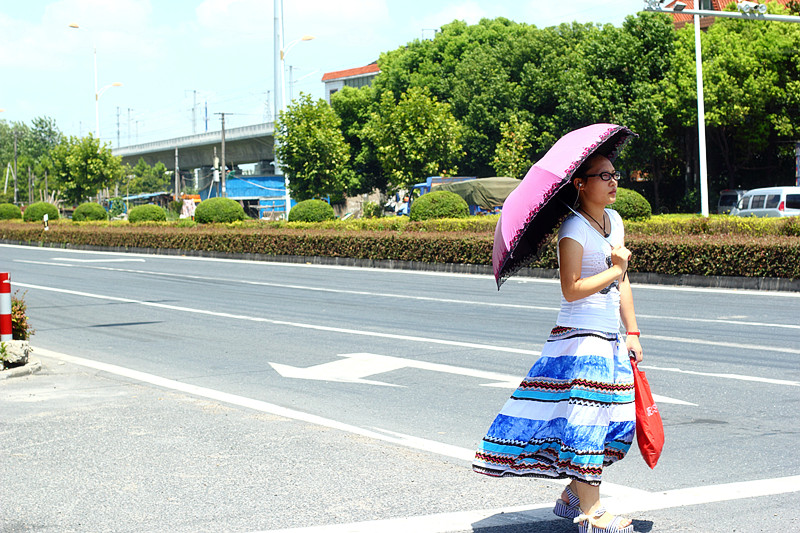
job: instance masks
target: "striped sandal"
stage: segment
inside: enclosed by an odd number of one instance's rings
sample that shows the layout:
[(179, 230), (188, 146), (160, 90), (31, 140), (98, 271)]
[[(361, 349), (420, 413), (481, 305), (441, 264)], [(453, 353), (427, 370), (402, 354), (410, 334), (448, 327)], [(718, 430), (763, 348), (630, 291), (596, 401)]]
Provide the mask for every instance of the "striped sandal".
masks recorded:
[(554, 514), (562, 518), (574, 519), (581, 514), (579, 498), (574, 494), (567, 484), (565, 491), (569, 502), (563, 500), (563, 497), (559, 497), (553, 510)]
[(633, 523), (623, 527), (619, 526), (624, 519), (619, 516), (615, 516), (613, 520), (603, 528), (597, 526), (596, 521), (606, 512), (606, 508), (600, 508), (591, 516), (582, 513), (573, 520), (573, 522), (579, 524), (579, 533), (634, 533)]

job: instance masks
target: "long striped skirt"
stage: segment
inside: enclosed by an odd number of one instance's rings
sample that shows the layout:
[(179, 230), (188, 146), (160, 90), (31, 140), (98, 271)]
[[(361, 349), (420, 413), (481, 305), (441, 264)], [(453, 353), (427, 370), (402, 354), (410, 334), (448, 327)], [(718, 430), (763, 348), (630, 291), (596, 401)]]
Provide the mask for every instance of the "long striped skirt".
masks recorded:
[(594, 485), (601, 483), (602, 468), (624, 457), (631, 445), (635, 432), (634, 386), (631, 365), (625, 346), (618, 334), (571, 328), (556, 327), (552, 331), (536, 363), (494, 420), (477, 451), (472, 467), (476, 472), (498, 477), (508, 475), (574, 479)]

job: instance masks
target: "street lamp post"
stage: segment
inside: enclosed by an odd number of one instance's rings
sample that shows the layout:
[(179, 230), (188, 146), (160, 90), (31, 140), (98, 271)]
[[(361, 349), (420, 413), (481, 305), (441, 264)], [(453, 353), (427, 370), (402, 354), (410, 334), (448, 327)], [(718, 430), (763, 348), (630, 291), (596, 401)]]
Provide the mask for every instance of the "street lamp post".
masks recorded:
[[(285, 112), (285, 90), (284, 61), (286, 53), (299, 42), (313, 40), (314, 36), (306, 35), (293, 41), (284, 48), (283, 31), (283, 21), (282, 0), (273, 0), (274, 10), (274, 73), (275, 111), (273, 119), (273, 163), (276, 176), (281, 174), (278, 152), (277, 130), (276, 126), (280, 113)], [(285, 214), (287, 221), (291, 205), (291, 200), (289, 186), (289, 176), (284, 174), (285, 186)]]
[(695, 38), (696, 74), (698, 121), (698, 149), (701, 195), (701, 212), (704, 217), (709, 216), (709, 204), (705, 126), (701, 41), (700, 36), (700, 17), (704, 16), (742, 19), (800, 23), (800, 16), (766, 14), (766, 5), (755, 2), (745, 1), (738, 2), (737, 6), (741, 12), (726, 11), (686, 9), (687, 5), (683, 2), (675, 2), (673, 9), (661, 7), (661, 0), (645, 0), (645, 11), (650, 11), (674, 14), (678, 13), (682, 14), (693, 15)]
[[(98, 80), (97, 57), (97, 49), (93, 40), (94, 71), (95, 108), (96, 122), (96, 136), (99, 141), (100, 137), (99, 105), (99, 97), (111, 87), (123, 86), (121, 82), (114, 82), (98, 90)], [(76, 23), (71, 23), (68, 27), (75, 29), (80, 29), (81, 27)]]

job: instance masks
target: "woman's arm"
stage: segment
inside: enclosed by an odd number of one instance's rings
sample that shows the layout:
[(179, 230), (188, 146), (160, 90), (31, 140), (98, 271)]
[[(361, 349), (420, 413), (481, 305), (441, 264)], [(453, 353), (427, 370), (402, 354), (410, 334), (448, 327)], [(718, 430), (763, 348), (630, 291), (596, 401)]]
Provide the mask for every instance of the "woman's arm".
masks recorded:
[[(620, 284), (620, 315), (623, 325), (628, 332), (638, 332), (639, 330), (635, 315), (632, 292), (630, 282), (627, 275)], [(627, 335), (626, 342), (628, 353), (633, 352), (637, 362), (641, 362), (643, 358), (643, 352), (638, 335)]]
[(581, 278), (581, 268), (583, 252), (583, 246), (572, 238), (564, 237), (558, 242), (559, 252), (559, 269), (562, 292), (568, 303), (591, 295), (600, 291), (622, 276), (627, 268), (627, 261), (630, 253), (626, 248), (619, 246), (612, 249), (612, 266), (604, 271), (587, 278)]

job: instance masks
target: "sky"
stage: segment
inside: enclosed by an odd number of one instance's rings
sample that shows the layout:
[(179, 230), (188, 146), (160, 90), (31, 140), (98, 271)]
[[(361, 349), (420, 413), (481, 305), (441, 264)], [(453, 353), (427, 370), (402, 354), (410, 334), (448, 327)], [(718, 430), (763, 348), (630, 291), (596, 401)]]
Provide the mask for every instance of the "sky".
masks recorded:
[[(0, 0), (0, 116), (0, 120), (28, 123), (36, 117), (51, 117), (64, 134), (81, 136), (96, 132), (94, 58), (96, 54), (99, 97), (100, 138), (115, 148), (221, 129), (220, 113), (225, 113), (226, 128), (272, 121), (274, 113), (274, 8), (271, 0)], [(393, 50), (415, 40), (433, 38), (434, 30), (456, 19), (473, 25), (483, 18), (503, 17), (542, 28), (572, 21), (619, 24), (643, 8), (644, 0), (574, 0), (563, 2), (536, 0), (283, 0), (286, 100), (304, 91), (315, 98), (323, 98), (323, 73), (363, 66), (377, 60), (382, 52)], [(296, 41), (307, 34), (314, 40)]]

